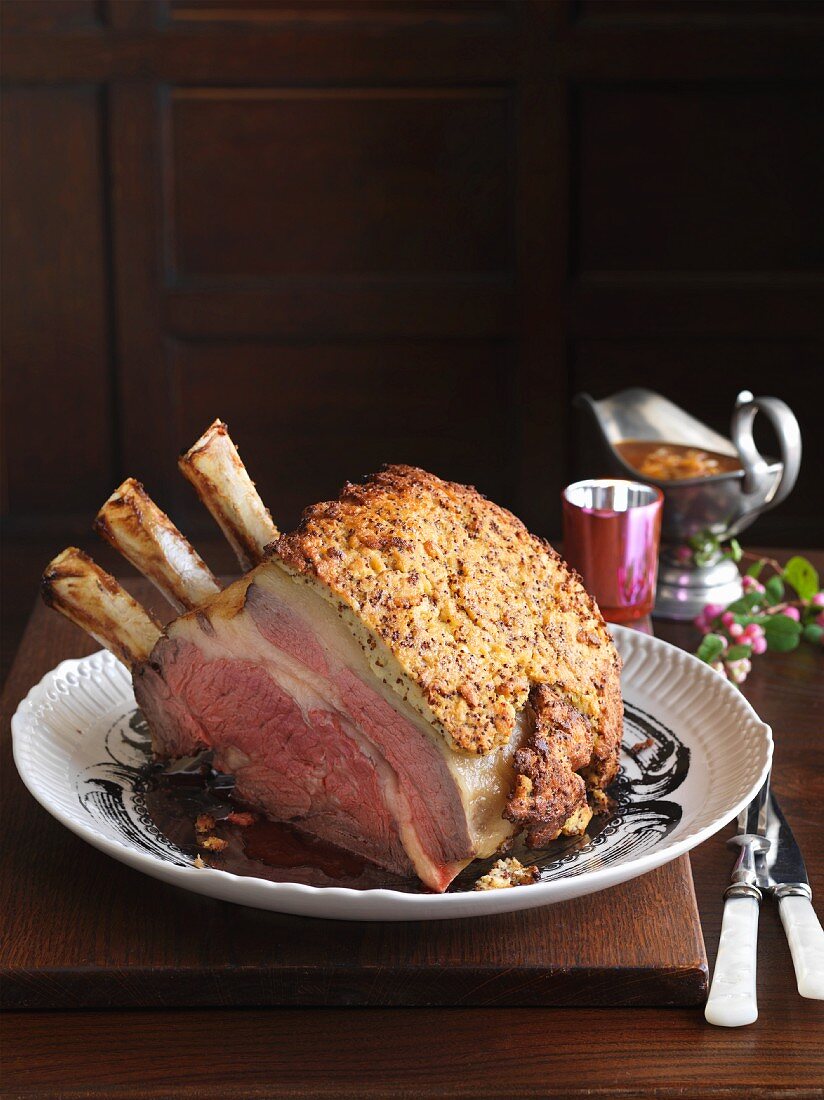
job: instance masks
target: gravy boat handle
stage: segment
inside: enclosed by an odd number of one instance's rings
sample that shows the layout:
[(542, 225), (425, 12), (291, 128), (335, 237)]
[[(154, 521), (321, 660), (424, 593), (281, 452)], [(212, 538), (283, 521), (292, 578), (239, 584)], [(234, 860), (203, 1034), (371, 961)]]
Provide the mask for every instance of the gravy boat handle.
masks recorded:
[[(795, 484), (800, 469), (802, 450), (801, 436), (797, 419), (786, 403), (775, 397), (755, 397), (748, 391), (742, 391), (738, 396), (731, 424), (731, 438), (739, 454), (744, 472), (742, 487), (742, 499), (745, 511), (731, 526), (727, 534), (731, 535), (751, 521), (753, 513), (759, 513), (776, 506), (788, 496)], [(776, 433), (783, 470), (777, 479), (770, 473), (768, 461), (758, 451), (753, 436), (753, 425), (758, 412), (763, 412)]]

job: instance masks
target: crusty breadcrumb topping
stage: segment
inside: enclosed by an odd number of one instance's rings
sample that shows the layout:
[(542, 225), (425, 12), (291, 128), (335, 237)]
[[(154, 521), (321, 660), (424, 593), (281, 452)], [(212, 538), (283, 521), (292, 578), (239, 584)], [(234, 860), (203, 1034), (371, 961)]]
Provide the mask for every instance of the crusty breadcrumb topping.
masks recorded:
[(561, 829), (561, 835), (568, 837), (581, 836), (585, 835), (588, 826), (594, 814), (593, 810), (587, 801), (578, 806), (564, 823)]
[(514, 886), (531, 884), (537, 881), (539, 877), (539, 868), (535, 865), (524, 867), (516, 857), (509, 857), (504, 859), (499, 859), (492, 867), (488, 873), (478, 879), (474, 885), (474, 891), (482, 891), (506, 888)]
[(454, 749), (483, 754), (507, 744), (533, 684), (549, 684), (592, 722), (596, 759), (601, 740), (604, 759), (614, 754), (616, 728), (620, 737), (620, 696), (617, 717), (606, 704), (611, 680), (617, 682), (619, 660), (600, 613), (578, 577), (545, 542), (530, 534), (517, 518), (470, 487), (449, 483), (415, 467), (390, 466), (361, 485), (345, 484), (339, 499), (308, 508), (296, 532), (282, 537), (269, 549), (292, 572), (314, 575), (341, 600), (386, 644), (406, 676), (417, 685)]
[(616, 807), (616, 802), (605, 791), (595, 788), (589, 791), (589, 802), (593, 816), (600, 816), (612, 812)]
[(562, 833), (569, 836), (583, 834), (592, 815), (587, 805), (585, 779), (577, 772), (591, 761), (593, 745), (592, 725), (588, 719), (546, 685), (538, 685), (531, 690), (529, 704), (532, 732), (527, 741), (514, 755), (515, 783), (504, 814), (507, 819), (527, 828), (526, 843), (531, 847), (543, 847)]

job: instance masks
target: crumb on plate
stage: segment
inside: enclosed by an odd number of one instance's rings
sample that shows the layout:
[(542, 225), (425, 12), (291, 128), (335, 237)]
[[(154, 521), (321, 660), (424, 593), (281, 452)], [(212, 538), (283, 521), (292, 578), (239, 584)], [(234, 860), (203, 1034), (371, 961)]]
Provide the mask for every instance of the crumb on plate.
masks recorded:
[(228, 841), (212, 835), (200, 838), (198, 838), (198, 846), (209, 851), (222, 851), (228, 847)]
[(250, 812), (235, 812), (229, 814), (226, 820), (230, 823), (242, 827), (247, 827), (253, 824), (256, 819), (254, 814)]
[(210, 833), (215, 826), (215, 819), (211, 814), (199, 814), (195, 822), (195, 829), (198, 834), (205, 834)]
[(503, 859), (499, 859), (492, 867), (489, 872), (475, 881), (474, 891), (481, 891), (506, 888), (514, 886), (531, 884), (537, 881), (539, 874), (539, 868), (535, 865), (524, 867), (517, 858), (511, 857)]

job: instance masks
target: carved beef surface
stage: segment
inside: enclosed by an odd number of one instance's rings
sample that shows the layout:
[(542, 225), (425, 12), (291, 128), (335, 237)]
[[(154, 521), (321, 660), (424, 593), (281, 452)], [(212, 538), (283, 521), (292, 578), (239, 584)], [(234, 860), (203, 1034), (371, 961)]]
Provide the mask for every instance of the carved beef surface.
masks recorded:
[[(214, 749), (216, 768), (234, 774), (238, 796), (277, 820), (292, 821), (310, 833), (365, 856), (399, 875), (418, 876), (432, 888), (440, 891), (479, 850), (498, 845), (511, 829), (499, 815), (512, 775), (502, 755), (486, 773), (474, 782), (471, 774), (453, 766), (454, 753), (428, 730), (420, 717), (374, 678), (362, 650), (328, 604), (275, 566), (266, 564), (225, 591), (210, 607), (175, 620), (135, 678), (136, 696), (151, 726), (156, 753), (165, 758), (188, 754), (204, 747)], [(498, 807), (498, 820), (488, 820), (486, 801), (491, 797)]]

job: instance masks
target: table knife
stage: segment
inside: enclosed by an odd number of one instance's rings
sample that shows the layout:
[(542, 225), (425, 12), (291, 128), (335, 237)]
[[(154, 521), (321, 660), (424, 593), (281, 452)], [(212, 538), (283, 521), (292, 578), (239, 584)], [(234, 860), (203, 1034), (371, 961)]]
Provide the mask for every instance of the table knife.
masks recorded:
[(756, 796), (739, 814), (736, 834), (727, 844), (740, 849), (731, 876), (731, 885), (726, 889), (721, 933), (715, 968), (704, 1016), (710, 1024), (730, 1027), (743, 1026), (754, 1022), (758, 1016), (756, 992), (756, 957), (759, 911), (762, 894), (758, 884), (756, 858), (758, 853), (766, 852), (770, 845), (765, 836), (767, 820), (766, 809), (769, 792), (769, 776)]
[(799, 993), (802, 997), (824, 1000), (824, 932), (812, 905), (812, 893), (801, 851), (774, 795), (770, 791), (766, 803), (766, 837), (769, 842), (768, 850), (756, 854), (756, 869), (759, 887), (771, 893), (778, 903), (780, 916), (791, 951)]

